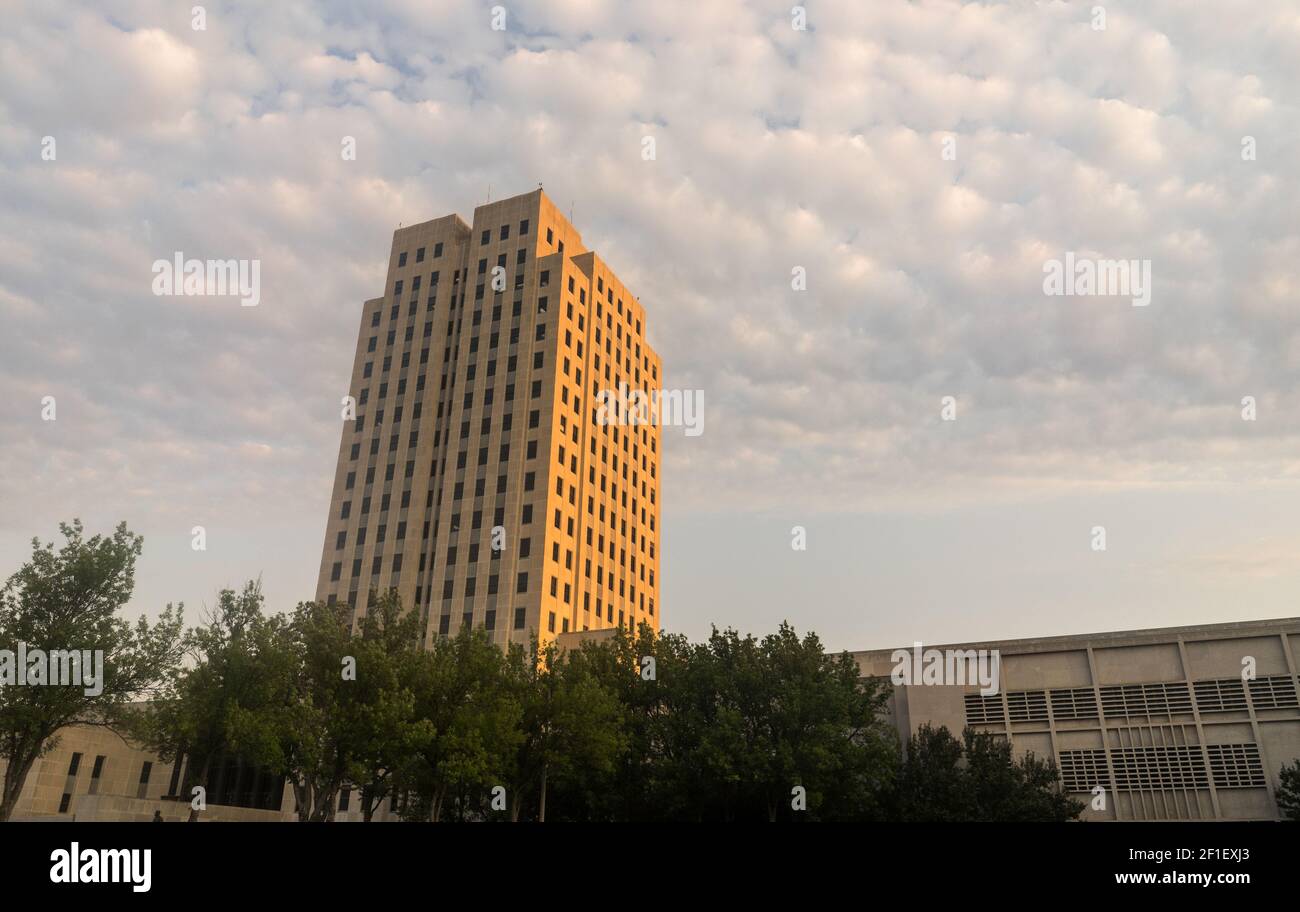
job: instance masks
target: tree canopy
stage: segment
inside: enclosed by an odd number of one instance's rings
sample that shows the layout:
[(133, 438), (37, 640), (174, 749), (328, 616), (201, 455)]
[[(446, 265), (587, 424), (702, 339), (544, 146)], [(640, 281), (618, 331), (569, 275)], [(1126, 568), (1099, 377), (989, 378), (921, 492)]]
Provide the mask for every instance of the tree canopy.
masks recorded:
[(141, 540), (121, 525), (112, 536), (84, 539), (81, 524), (63, 526), (64, 546), (34, 544), (33, 556), (0, 591), (0, 649), (28, 645), (104, 650), (103, 692), (93, 697), (74, 687), (0, 687), (0, 757), (7, 760), (0, 817), (8, 817), (34, 760), (52, 748), (60, 728), (72, 724), (114, 725), (167, 761), (184, 755), (189, 765), (184, 791), (207, 780), (212, 765), (231, 756), (289, 782), (300, 821), (333, 821), (341, 793), (359, 792), (363, 818), (369, 821), (384, 801), (409, 820), (536, 820), (826, 821), (839, 820), (1062, 820), (1076, 818), (1083, 805), (1060, 792), (1055, 767), (1032, 755), (1016, 758), (1008, 741), (970, 730), (956, 735), (926, 726), (901, 745), (887, 711), (891, 685), (862, 675), (850, 654), (829, 654), (815, 633), (798, 634), (788, 623), (763, 637), (716, 629), (699, 644), (676, 634), (621, 627), (572, 649), (516, 643), (502, 648), (481, 628), (429, 639), (420, 614), (403, 606), (395, 593), (375, 593), (365, 614), (354, 618), (348, 606), (303, 601), (288, 613), (267, 614), (259, 580), (221, 594), (196, 626), (182, 633), (181, 609), (168, 606), (156, 623), (128, 623), (117, 615), (131, 595)]
[(181, 657), (182, 606), (167, 606), (152, 626), (143, 616), (133, 625), (118, 614), (133, 593), (135, 565), (143, 540), (121, 523), (110, 536), (96, 535), (86, 540), (80, 520), (59, 526), (64, 540), (60, 547), (33, 539), (31, 558), (12, 575), (0, 591), (0, 649), (13, 656), (21, 651), (70, 652), (100, 656), (103, 664), (94, 687), (49, 682), (42, 686), (0, 686), (0, 758), (6, 761), (0, 792), (0, 822), (10, 818), (34, 761), (55, 748), (59, 730), (73, 724), (104, 726), (118, 730), (129, 729), (132, 703), (150, 698), (174, 670)]

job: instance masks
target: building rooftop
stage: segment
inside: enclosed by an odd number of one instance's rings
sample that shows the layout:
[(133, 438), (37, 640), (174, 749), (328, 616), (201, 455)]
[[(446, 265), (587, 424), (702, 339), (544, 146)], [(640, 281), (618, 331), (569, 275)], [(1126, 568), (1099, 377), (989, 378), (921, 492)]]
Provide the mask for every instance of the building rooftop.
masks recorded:
[[(1280, 627), (1300, 634), (1300, 616), (1208, 624), (1102, 632), (1016, 639), (975, 641), (962, 643), (924, 643), (926, 648), (947, 649), (996, 649), (1006, 653), (1023, 653), (1046, 652), (1094, 646), (1140, 645), (1146, 643), (1167, 641), (1172, 639), (1195, 640), (1245, 636), (1256, 634), (1275, 634)], [(851, 652), (856, 657), (888, 654), (899, 648), (911, 648), (913, 644), (909, 643), (883, 649), (863, 650)]]

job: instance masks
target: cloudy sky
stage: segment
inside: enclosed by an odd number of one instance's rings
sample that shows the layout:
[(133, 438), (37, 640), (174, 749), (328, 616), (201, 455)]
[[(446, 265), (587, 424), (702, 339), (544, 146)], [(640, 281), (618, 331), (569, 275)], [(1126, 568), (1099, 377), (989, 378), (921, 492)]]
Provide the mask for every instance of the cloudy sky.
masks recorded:
[[(392, 0), (371, 3), (207, 2), (205, 30), (193, 28), (192, 2), (0, 2), (0, 576), (73, 515), (100, 531), (123, 519), (146, 537), (132, 612), (211, 603), (218, 589), (260, 574), (275, 609), (313, 596), (360, 303), (381, 293), (392, 229), (544, 185), (600, 254), (641, 297), (669, 386), (704, 391), (705, 433), (665, 432), (663, 598), (665, 625), (701, 637), (712, 623), (765, 632), (784, 617), (840, 649), (1300, 615), (1300, 9), (1290, 0), (1109, 3), (1100, 22), (1090, 3), (809, 2), (806, 29), (793, 28), (789, 2), (504, 2), (505, 30), (493, 29), (493, 3)], [(233, 297), (154, 297), (150, 264), (175, 253), (261, 260), (262, 304), (243, 309)], [(1150, 260), (1152, 303), (1134, 308), (1127, 296), (1045, 296), (1042, 265), (1070, 251), (1082, 258)], [(190, 550), (192, 526), (207, 527), (208, 551)], [(791, 527), (807, 529), (807, 551), (791, 549)], [(356, 137), (356, 161), (341, 159), (342, 136)], [(41, 420), (45, 396), (55, 396), (57, 420)], [(943, 397), (955, 399), (956, 420), (942, 420)], [(806, 270), (806, 290), (791, 288), (794, 267)], [(1093, 550), (1095, 526), (1105, 527), (1106, 551)]]

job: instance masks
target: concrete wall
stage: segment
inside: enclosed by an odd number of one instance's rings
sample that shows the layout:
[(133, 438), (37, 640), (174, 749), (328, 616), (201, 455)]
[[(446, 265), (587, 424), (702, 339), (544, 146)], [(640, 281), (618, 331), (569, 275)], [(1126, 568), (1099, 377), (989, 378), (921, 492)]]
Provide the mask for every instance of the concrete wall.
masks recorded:
[[(156, 811), (161, 812), (165, 822), (187, 822), (190, 814), (190, 805), (184, 802), (143, 800), (119, 795), (82, 795), (77, 798), (71, 817), (78, 821), (104, 821), (151, 822)], [(271, 822), (294, 820), (292, 813), (225, 806), (210, 805), (199, 814), (199, 822)]]
[[(895, 686), (891, 713), (903, 740), (927, 722), (959, 734), (966, 725), (1010, 739), (1017, 754), (1032, 753), (1055, 760), (1070, 791), (1089, 802), (1084, 818), (1110, 820), (1232, 819), (1269, 821), (1280, 817), (1274, 795), (1280, 767), (1300, 757), (1300, 685), (1295, 658), (1300, 650), (1300, 618), (1048, 638), (923, 646), (927, 649), (998, 652), (1001, 664), (999, 693), (985, 697), (973, 685), (912, 683)], [(896, 664), (894, 649), (854, 654), (864, 675), (889, 677)], [(1091, 807), (1096, 784), (1105, 788), (1105, 808)], [(1255, 670), (1252, 680), (1242, 680), (1247, 663)]]

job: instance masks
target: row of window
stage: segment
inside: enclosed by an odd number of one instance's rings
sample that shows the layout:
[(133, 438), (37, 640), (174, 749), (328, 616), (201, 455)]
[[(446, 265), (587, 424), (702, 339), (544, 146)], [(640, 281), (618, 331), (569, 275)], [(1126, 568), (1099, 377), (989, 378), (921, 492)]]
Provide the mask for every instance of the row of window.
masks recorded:
[[(499, 241), (504, 241), (509, 239), (510, 235), (510, 224), (500, 226), (498, 234)], [(530, 224), (528, 219), (523, 219), (519, 224), (518, 234), (522, 237), (528, 235)], [(481, 235), (480, 245), (486, 245), (491, 241), (492, 229), (483, 229)], [(553, 237), (550, 229), (548, 229), (548, 242)]]
[[(623, 337), (622, 325), (615, 327), (613, 320), (613, 311), (615, 303), (619, 315), (625, 318), (630, 338), (634, 327), (637, 337), (641, 336), (642, 330), (640, 317), (634, 319), (631, 307), (625, 311), (622, 297), (615, 298), (612, 286), (606, 287), (603, 277), (598, 276), (596, 280), (598, 295), (603, 293), (611, 308), (610, 314), (605, 314), (603, 303), (597, 300), (597, 319), (604, 317), (608, 328), (616, 331), (617, 338), (621, 341)], [(648, 357), (642, 358), (639, 341), (635, 347), (638, 362), (644, 361), (643, 367), (657, 379), (657, 364), (651, 364)], [(515, 260), (516, 266), (527, 263), (527, 248), (517, 248)], [(539, 277), (539, 288), (549, 287), (550, 270), (543, 270)], [(480, 258), (477, 267), (478, 275), (486, 275), (488, 268), (488, 258)], [(395, 281), (394, 296), (400, 299), (404, 286), (404, 278)], [(497, 256), (497, 266), (504, 267), (508, 264), (508, 254), (502, 253)], [(499, 240), (503, 241), (509, 238), (509, 225), (501, 226)], [(398, 268), (404, 268), (407, 263), (407, 253), (402, 251), (399, 255)], [(480, 244), (487, 244), (491, 237), (491, 230), (483, 230)], [(520, 222), (520, 237), (528, 234), (528, 220)], [(425, 247), (417, 249), (415, 263), (423, 262)], [(443, 245), (440, 241), (435, 247), (434, 258), (441, 258)], [(576, 289), (581, 303), (586, 304), (586, 289)], [(568, 280), (568, 288), (571, 294), (575, 291), (575, 279), (571, 275)], [(416, 275), (413, 279), (412, 292), (418, 290), (421, 276)], [(439, 271), (431, 273), (431, 285), (437, 286)], [(483, 297), (484, 287), (480, 285), (476, 290), (476, 300)], [(515, 287), (522, 287), (523, 273), (516, 276)], [(378, 313), (371, 325), (378, 325)], [(552, 232), (548, 229), (548, 243), (552, 238)], [(453, 279), (459, 281), (459, 269)]]
[[(620, 564), (635, 574), (639, 571), (642, 582), (648, 578), (650, 587), (654, 587), (654, 571), (643, 564), (638, 568), (635, 557), (629, 558), (626, 549), (619, 549), (617, 558)], [(459, 550), (453, 545), (447, 549), (446, 568), (455, 567)], [(523, 537), (520, 542), (519, 556), (522, 560), (530, 555), (531, 538)], [(522, 526), (532, 523), (533, 505), (525, 504), (522, 508)], [(358, 555), (365, 545), (367, 526), (358, 528), (356, 547)], [(392, 570), (395, 582), (402, 568), (402, 553), (393, 555)], [(468, 547), (468, 563), (473, 564), (478, 561), (479, 544), (475, 543)], [(476, 593), (476, 580), (471, 577), (466, 580), (464, 596), (473, 597)], [(372, 558), (372, 575), (382, 571), (382, 550)], [(358, 556), (353, 560), (352, 575), (354, 579), (362, 575), (362, 558)], [(405, 540), (407, 524), (402, 520), (396, 526), (396, 541)], [(331, 582), (341, 579), (343, 563), (339, 561), (332, 566)], [(347, 529), (337, 532), (336, 549), (346, 547)], [(377, 526), (376, 544), (384, 542), (387, 524)], [(596, 584), (606, 583), (604, 566), (596, 566)], [(448, 600), (454, 596), (451, 580), (446, 580), (443, 597)], [(473, 513), (473, 529), (481, 528), (482, 510)], [(625, 579), (619, 579), (618, 591), (621, 598), (628, 590)], [(607, 588), (614, 592), (615, 575), (611, 570), (607, 578)], [(589, 558), (585, 562), (585, 576), (591, 578), (592, 562)], [(605, 536), (601, 533), (596, 547), (603, 552), (606, 543)], [(566, 551), (566, 567), (572, 568), (573, 551)], [(608, 550), (611, 561), (615, 559), (615, 547), (611, 539)], [(552, 560), (559, 562), (559, 546), (557, 541), (553, 546), (555, 553)], [(489, 585), (489, 594), (496, 593), (496, 581), (494, 576)], [(498, 507), (495, 518), (500, 525), (503, 508)], [(425, 556), (421, 555), (420, 572), (425, 571)], [(453, 516), (453, 529), (458, 528), (458, 514)], [(636, 589), (633, 585), (630, 590), (632, 600), (636, 600)], [(492, 560), (499, 558), (501, 552), (491, 551)], [(569, 591), (566, 583), (564, 601), (569, 602)], [(588, 527), (587, 536), (590, 546), (593, 533)], [(428, 538), (429, 524), (426, 520), (424, 538)], [(560, 516), (557, 511), (555, 525), (560, 528)], [(649, 613), (653, 614), (653, 598), (649, 604)], [(527, 483), (533, 472), (525, 476), (526, 487), (530, 487)], [(557, 586), (552, 578), (552, 595)], [(645, 550), (644, 536), (641, 540), (641, 549)], [(654, 547), (651, 543), (650, 554), (654, 558)], [(369, 506), (363, 500), (363, 513)], [(506, 476), (501, 476), (498, 482), (504, 482)]]
[[(64, 789), (60, 801), (58, 813), (63, 814), (69, 811), (71, 800), (75, 792), (76, 782), (83, 754), (74, 751), (71, 756)], [(93, 765), (87, 794), (93, 795), (97, 794), (104, 771), (107, 757), (103, 755), (97, 755)], [(137, 784), (136, 797), (142, 799), (146, 797), (153, 764), (151, 761), (144, 761)]]
[(1265, 776), (1258, 747), (1254, 742), (1205, 745), (1164, 745), (1134, 746), (1109, 749), (1109, 770), (1107, 749), (1101, 748), (1061, 751), (1059, 756), (1063, 790), (1073, 793), (1087, 793), (1097, 786), (1120, 792), (1176, 791), (1206, 789), (1212, 781), (1215, 789), (1260, 788), (1265, 787)]
[[(432, 258), (437, 259), (442, 257), (444, 246), (442, 242), (436, 242), (434, 248)], [(416, 252), (415, 262), (420, 263), (425, 260), (426, 247), (419, 247)], [(408, 253), (404, 251), (399, 253), (398, 266), (401, 269), (407, 265)]]
[[(1247, 708), (1246, 685), (1238, 678), (1224, 678), (1186, 682), (1164, 682), (1060, 689), (1012, 692), (996, 695), (966, 694), (965, 699), (967, 724), (1002, 724), (1006, 722), (1047, 722), (1050, 717), (1057, 720), (1099, 718), (1098, 699), (1099, 693), (1101, 714), (1108, 718), (1134, 718), (1193, 712), (1193, 696), (1200, 712), (1240, 711)], [(1250, 699), (1256, 709), (1294, 708), (1300, 706), (1295, 683), (1289, 674), (1258, 677), (1249, 682)]]
[[(496, 630), (497, 612), (495, 608), (488, 608), (484, 614), (484, 629), (490, 632)], [(526, 608), (518, 607), (514, 610), (513, 629), (517, 631), (524, 629), (526, 622)], [(441, 614), (438, 631), (440, 636), (447, 636), (451, 634), (450, 626), (451, 618), (450, 614)], [(466, 612), (462, 619), (463, 626), (472, 626), (472, 612)]]
[[(605, 313), (604, 306), (599, 299), (599, 294), (604, 293), (607, 302), (612, 305), (616, 304), (618, 314), (624, 318), (630, 337), (633, 327), (639, 337), (641, 333), (641, 321), (633, 315), (632, 308), (629, 307), (625, 313), (622, 297), (615, 298), (612, 285), (606, 287), (603, 277), (597, 276), (596, 283), (597, 287), (596, 312), (597, 319), (605, 318), (607, 328), (614, 329), (612, 307), (609, 314)], [(543, 270), (539, 276), (539, 288), (549, 287), (550, 274), (548, 270)], [(576, 284), (575, 277), (569, 276), (567, 287), (570, 294), (575, 293)], [(586, 289), (576, 288), (580, 303), (586, 304)], [(621, 325), (617, 330), (619, 339), (623, 338)], [(651, 367), (647, 359), (646, 369)], [(639, 345), (636, 353), (640, 356)]]
[[(566, 633), (571, 631), (569, 618), (559, 618), (554, 610), (547, 613), (547, 630), (551, 633)], [(483, 614), (483, 629), (493, 633), (497, 628), (497, 609), (488, 607)], [(449, 636), (453, 634), (451, 627), (452, 615), (448, 611), (439, 616), (438, 632), (440, 636)], [(522, 631), (526, 624), (526, 610), (523, 606), (514, 609), (513, 630)], [(608, 613), (603, 616), (611, 624), (615, 623), (615, 612), (613, 602), (603, 609)], [(473, 625), (473, 611), (465, 611), (461, 619), (462, 626), (468, 627)], [(629, 622), (623, 609), (617, 612), (617, 624), (622, 626)], [(603, 618), (599, 610), (596, 616), (597, 622)], [(584, 630), (590, 628), (584, 625)]]

